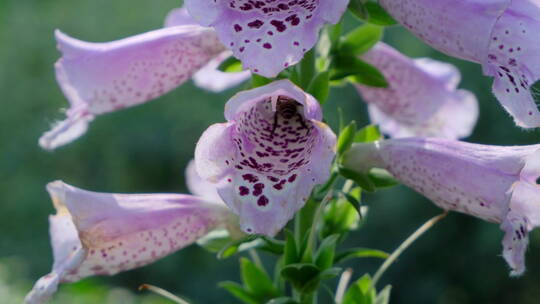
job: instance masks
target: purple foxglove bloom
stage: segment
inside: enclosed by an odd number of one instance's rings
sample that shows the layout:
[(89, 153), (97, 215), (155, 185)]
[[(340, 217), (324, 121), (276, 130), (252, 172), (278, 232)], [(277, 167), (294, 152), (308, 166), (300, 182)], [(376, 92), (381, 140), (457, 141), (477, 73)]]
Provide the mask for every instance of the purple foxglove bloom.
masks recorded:
[(301, 1), (279, 0), (264, 0), (260, 1), (242, 0), (227, 0), (223, 1), (207, 0), (186, 0), (185, 5), (189, 12), (201, 25), (215, 28), (222, 42), (233, 51), (234, 55), (241, 60), (245, 68), (266, 77), (275, 77), (281, 71), (291, 65), (295, 64), (302, 59), (303, 55), (315, 45), (318, 39), (318, 33), (324, 24), (331, 23), (338, 23), (346, 8), (349, 0), (305, 0)]
[[(116, 41), (104, 43), (89, 43), (72, 38), (59, 31), (56, 32), (56, 39), (63, 56), (56, 64), (56, 74), (58, 83), (70, 103), (70, 108), (66, 111), (67, 119), (57, 124), (40, 138), (40, 146), (49, 150), (71, 142), (86, 132), (88, 125), (96, 116), (141, 104), (156, 98), (174, 89), (196, 75), (197, 83), (214, 91), (236, 85), (248, 76), (246, 73), (223, 73), (213, 70), (230, 54), (219, 41), (214, 30), (196, 25), (184, 9), (175, 9), (167, 17), (164, 28)], [(213, 85), (209, 85), (208, 77), (212, 78)]]
[(444, 139), (428, 138), (408, 138), (381, 141), (369, 144), (357, 144), (345, 155), (344, 166), (357, 171), (364, 171), (373, 167), (384, 168), (394, 175), (398, 180), (430, 199), (439, 207), (468, 214), (490, 222), (499, 223), (505, 234), (503, 241), (503, 256), (511, 268), (511, 275), (521, 275), (525, 269), (524, 257), (528, 242), (528, 232), (540, 224), (540, 186), (537, 181), (540, 176), (540, 145), (506, 147), (482, 145)]
[(385, 76), (389, 83), (389, 88), (377, 88), (360, 85), (355, 85), (363, 98), (367, 102), (371, 121), (380, 126), (381, 130), (392, 137), (431, 136), (455, 139), (470, 136), (478, 117), (478, 103), (474, 95), (470, 91), (456, 89), (461, 77), (459, 72), (453, 65), (425, 58), (415, 59), (410, 59), (384, 43), (378, 43), (367, 53), (362, 56), (364, 60), (377, 67)]
[(329, 175), (331, 163), (334, 156), (336, 137), (329, 127), (322, 123), (322, 111), (317, 101), (287, 80), (281, 80), (262, 87), (239, 93), (226, 103), (225, 116), (228, 122), (213, 125), (206, 130), (197, 144), (195, 155), (196, 168), (201, 177), (215, 184), (222, 199), (239, 216), (242, 230), (251, 234), (275, 235), (293, 216), (304, 204), (314, 186), (325, 181)]
[(58, 181), (46, 185), (58, 214), (49, 217), (51, 241), (53, 249), (54, 263), (51, 272), (38, 280), (26, 299), (27, 304), (43, 303), (55, 293), (59, 283), (75, 282), (92, 275), (111, 275), (149, 264), (180, 249), (193, 243), (212, 230), (228, 226), (236, 220), (224, 204), (216, 204), (196, 196), (177, 194), (116, 194), (89, 192)]
[(540, 45), (537, 40), (537, 34), (540, 29), (540, 2), (536, 0), (463, 0), (459, 1), (449, 0), (434, 1), (430, 0), (380, 0), (380, 2), (395, 18), (416, 35), (435, 48), (449, 55), (482, 64), (484, 73), (495, 78), (493, 92), (507, 111), (511, 114), (518, 125), (525, 128), (540, 127), (540, 114), (530, 91), (531, 84), (540, 79)]

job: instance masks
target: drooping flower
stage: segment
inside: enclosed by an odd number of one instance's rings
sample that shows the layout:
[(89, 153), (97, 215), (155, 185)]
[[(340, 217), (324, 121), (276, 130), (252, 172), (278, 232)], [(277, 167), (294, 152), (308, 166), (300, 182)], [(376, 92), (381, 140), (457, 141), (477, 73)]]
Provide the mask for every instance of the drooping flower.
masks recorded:
[(315, 99), (287, 80), (281, 80), (262, 87), (239, 93), (226, 103), (225, 116), (228, 122), (213, 125), (204, 132), (197, 145), (195, 153), (196, 168), (200, 176), (217, 185), (219, 194), (227, 205), (239, 216), (242, 230), (248, 233), (274, 236), (293, 216), (304, 204), (314, 186), (325, 181), (329, 177), (330, 165), (335, 153), (335, 135), (328, 126), (321, 122), (322, 116), (321, 108)]
[(457, 211), (477, 217), (490, 222), (499, 223), (505, 234), (503, 241), (503, 257), (511, 268), (511, 275), (521, 275), (525, 269), (524, 257), (528, 242), (528, 232), (540, 225), (540, 186), (537, 180), (540, 176), (540, 145), (518, 146), (508, 147), (473, 144), (451, 140), (431, 138), (407, 138), (405, 139), (394, 139), (367, 144), (355, 144), (345, 157), (344, 166), (357, 171), (363, 171), (376, 167), (388, 170), (396, 179), (427, 197), (442, 209)]
[(186, 0), (185, 5), (189, 12), (201, 25), (215, 28), (223, 44), (232, 50), (235, 56), (241, 60), (245, 68), (266, 77), (275, 77), (281, 71), (291, 65), (295, 64), (302, 59), (303, 55), (315, 45), (318, 39), (318, 33), (322, 26), (328, 23), (337, 23), (347, 8), (348, 0), (304, 0), (300, 1), (280, 0), (264, 0), (260, 1), (242, 0), (228, 0), (224, 1), (206, 0)]
[(361, 85), (356, 86), (363, 98), (368, 104), (370, 118), (375, 124), (379, 124), (382, 131), (392, 137), (431, 136), (455, 139), (469, 136), (475, 126), (478, 116), (478, 103), (474, 95), (470, 91), (456, 89), (461, 77), (459, 72), (453, 65), (426, 58), (410, 59), (384, 43), (378, 43), (367, 53), (362, 56), (363, 59), (378, 68), (385, 76), (389, 83), (389, 88), (378, 88)]
[(92, 275), (111, 275), (149, 264), (193, 243), (211, 231), (233, 225), (237, 220), (225, 205), (196, 196), (177, 194), (116, 194), (91, 192), (76, 188), (59, 181), (46, 185), (57, 212), (49, 218), (51, 240), (54, 258), (52, 271), (38, 280), (25, 300), (28, 304), (45, 303), (56, 291), (59, 283), (75, 282)]
[[(55, 65), (57, 80), (70, 105), (66, 113), (67, 119), (54, 125), (52, 130), (44, 134), (39, 140), (41, 147), (50, 150), (71, 142), (85, 133), (89, 124), (96, 116), (145, 103), (167, 93), (185, 82), (195, 75), (200, 85), (214, 90), (223, 89), (237, 84), (249, 76), (249, 72), (239, 73), (222, 73), (213, 70), (230, 54), (219, 41), (214, 30), (196, 25), (184, 9), (175, 9), (167, 17), (164, 28), (116, 41), (104, 43), (89, 43), (72, 38), (56, 30), (56, 39), (62, 56)], [(209, 88), (209, 84), (207, 77), (211, 77), (213, 83)]]
[(537, 41), (537, 33), (540, 28), (540, 3), (536, 0), (495, 0), (491, 1), (469, 0), (458, 1), (448, 0), (437, 1), (425, 0), (380, 0), (381, 4), (402, 24), (427, 43), (446, 54), (481, 64), (486, 75), (494, 77), (493, 92), (506, 110), (511, 114), (518, 125), (525, 128), (540, 127), (540, 113), (530, 92), (531, 85), (540, 78), (540, 45)]

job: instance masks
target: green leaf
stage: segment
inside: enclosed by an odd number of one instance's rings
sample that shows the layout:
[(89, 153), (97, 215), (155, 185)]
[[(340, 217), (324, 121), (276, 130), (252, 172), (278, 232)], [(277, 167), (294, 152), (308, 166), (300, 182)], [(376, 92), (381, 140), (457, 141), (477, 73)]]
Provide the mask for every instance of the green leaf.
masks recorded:
[(307, 89), (315, 75), (316, 71), (315, 62), (315, 49), (311, 49), (311, 50), (305, 53), (303, 58), (300, 62), (296, 67), (299, 77), (299, 83), (301, 88)]
[(376, 191), (376, 187), (367, 174), (354, 171), (346, 168), (340, 167), (339, 168), (339, 173), (344, 177), (353, 181), (364, 190), (368, 192), (374, 192)]
[(383, 7), (382, 7), (377, 3), (373, 1), (363, 0), (351, 0), (349, 4), (349, 10), (354, 16), (363, 21), (373, 24), (383, 26), (389, 26), (397, 24), (397, 21), (388, 14)]
[(334, 58), (334, 68), (329, 79), (336, 80), (345, 78), (354, 83), (363, 84), (368, 86), (384, 88), (389, 86), (384, 76), (377, 68), (354, 56), (350, 55), (339, 55)]
[(349, 150), (354, 141), (357, 129), (355, 120), (353, 121), (343, 129), (340, 133), (339, 137), (337, 141), (337, 155), (342, 155)]
[(348, 193), (342, 193), (346, 199), (356, 211), (358, 213), (359, 217), (362, 217), (361, 209), (361, 204), (359, 200), (357, 199), (352, 195)]
[(335, 264), (343, 262), (350, 259), (357, 258), (376, 258), (385, 259), (389, 257), (389, 254), (383, 251), (375, 249), (365, 248), (352, 248), (339, 253), (335, 257), (334, 262)]
[(258, 304), (260, 303), (257, 298), (247, 291), (239, 284), (235, 282), (227, 281), (219, 283), (219, 287), (223, 288), (229, 292), (231, 294), (244, 303), (249, 304)]
[(371, 169), (368, 175), (371, 180), (377, 188), (382, 188), (391, 187), (400, 184), (389, 172), (383, 169), (378, 168), (374, 168), (372, 169)]
[(279, 294), (272, 281), (265, 271), (260, 268), (248, 259), (246, 258), (240, 258), (240, 265), (242, 281), (247, 290), (252, 294), (258, 298), (270, 298), (278, 296)]
[(320, 283), (324, 280), (330, 279), (335, 277), (339, 275), (340, 274), (342, 270), (341, 268), (334, 267), (325, 270), (321, 272), (316, 276), (304, 284), (304, 285), (301, 290), (302, 293), (306, 293), (307, 294), (315, 292), (318, 288)]
[(259, 249), (262, 250), (272, 253), (280, 255), (283, 254), (285, 246), (285, 242), (280, 240), (276, 240), (276, 239), (264, 236), (261, 236), (261, 240), (262, 239), (264, 243)]
[(349, 10), (353, 15), (362, 20), (366, 20), (369, 19), (369, 13), (365, 5), (365, 0), (350, 0), (348, 7)]
[(263, 86), (272, 82), (272, 80), (259, 75), (254, 73), (252, 73), (252, 79), (251, 77), (252, 87), (255, 88)]
[(217, 253), (221, 251), (225, 247), (234, 241), (230, 236), (227, 231), (223, 230), (217, 230), (219, 231), (214, 231), (201, 238), (197, 242), (197, 244), (208, 251), (213, 253)]
[(340, 236), (338, 234), (334, 234), (324, 239), (321, 243), (315, 255), (315, 263), (320, 269), (325, 270), (329, 268), (333, 265), (335, 253), (335, 249), (337, 244), (337, 242)]
[(287, 265), (292, 264), (298, 262), (300, 258), (296, 243), (296, 241), (292, 232), (291, 232), (287, 229), (285, 229), (285, 233), (286, 239), (285, 237), (284, 259), (284, 265)]
[[(321, 235), (323, 238), (333, 234), (337, 234), (342, 235), (347, 232), (357, 229), (360, 218), (359, 214), (352, 205), (344, 197), (340, 197), (340, 199), (331, 202), (328, 206), (324, 217), (325, 221)], [(360, 193), (361, 189), (357, 187), (350, 194), (358, 200), (360, 199)]]
[(375, 304), (388, 304), (390, 303), (391, 287), (392, 289), (391, 285), (387, 285), (387, 286), (383, 288), (383, 289), (377, 296), (376, 301), (375, 299)]
[(362, 54), (366, 52), (372, 48), (375, 44), (381, 40), (383, 35), (384, 31), (382, 27), (375, 25), (368, 24), (361, 26), (350, 32), (344, 37), (342, 39), (339, 50), (340, 54), (346, 55), (357, 56)]
[(372, 24), (383, 26), (389, 26), (397, 24), (397, 22), (391, 15), (387, 13), (385, 9), (376, 2), (366, 2), (365, 7), (369, 16), (366, 21)]
[[(248, 243), (255, 241), (259, 237), (255, 235), (250, 235), (238, 240), (233, 240), (220, 250), (217, 256), (219, 260), (220, 259), (225, 259), (230, 257), (237, 253), (241, 249), (240, 247), (245, 244)], [(259, 244), (253, 243), (251, 247), (255, 247)], [(242, 248), (245, 249), (247, 248)]]
[(357, 132), (355, 137), (354, 142), (363, 142), (361, 143), (373, 142), (382, 139), (382, 135), (377, 125), (368, 125)]
[(375, 290), (371, 287), (372, 283), (371, 277), (367, 274), (366, 274), (351, 285), (346, 292), (343, 300), (343, 304), (373, 304), (375, 300), (376, 296)]
[(298, 263), (285, 266), (281, 271), (282, 277), (288, 281), (293, 285), (296, 290), (302, 290), (305, 285), (313, 279), (317, 277), (320, 273), (320, 269), (316, 265), (309, 263)]
[(243, 70), (242, 65), (242, 63), (236, 58), (232, 56), (231, 56), (225, 60), (219, 65), (218, 70), (225, 72), (231, 72), (229, 73), (236, 72), (240, 72)]
[(317, 74), (313, 79), (308, 87), (307, 92), (312, 95), (315, 99), (319, 101), (320, 104), (324, 104), (327, 100), (329, 95), (330, 90), (330, 86), (329, 71), (324, 71)]

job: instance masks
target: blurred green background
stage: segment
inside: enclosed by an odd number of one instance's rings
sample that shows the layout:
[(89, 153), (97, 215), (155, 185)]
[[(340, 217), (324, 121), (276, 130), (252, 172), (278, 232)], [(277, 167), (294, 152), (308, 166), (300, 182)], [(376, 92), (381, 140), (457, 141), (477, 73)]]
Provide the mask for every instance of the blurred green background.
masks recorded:
[[(157, 100), (141, 106), (98, 118), (81, 139), (52, 153), (40, 150), (36, 141), (52, 122), (63, 117), (59, 109), (68, 106), (55, 81), (52, 65), (58, 57), (52, 31), (58, 27), (70, 35), (89, 41), (108, 41), (158, 28), (167, 12), (180, 4), (178, 0), (102, 0), (84, 1), (62, 0), (1, 0), (0, 5), (0, 86), (1, 97), (0, 124), (0, 303), (19, 303), (36, 279), (50, 270), (52, 259), (49, 243), (47, 216), (54, 211), (44, 187), (46, 183), (58, 179), (83, 188), (106, 192), (185, 192), (183, 169), (193, 154), (194, 146), (201, 133), (212, 123), (223, 121), (223, 106), (234, 90), (218, 95), (199, 90), (190, 83)], [(392, 303), (537, 303), (540, 296), (540, 234), (533, 232), (527, 256), (528, 272), (517, 280), (508, 276), (508, 269), (500, 254), (502, 233), (497, 226), (459, 214), (452, 214), (413, 245), (386, 274), (382, 283), (392, 283)], [(167, 303), (162, 298), (135, 291), (141, 283), (154, 284), (191, 299), (195, 303), (235, 303), (234, 299), (216, 286), (217, 282), (227, 279), (238, 280), (237, 258), (218, 261), (211, 254), (194, 245), (152, 265), (112, 277), (89, 278), (79, 283), (62, 285), (53, 303)], [(462, 87), (474, 91), (481, 104), (480, 121), (470, 142), (506, 145), (538, 143), (539, 132), (519, 130), (490, 93), (491, 80), (482, 76), (480, 66), (450, 58), (431, 49), (398, 26), (387, 31), (386, 40), (406, 54), (415, 57), (428, 56), (454, 63), (461, 69), (463, 76)], [(349, 245), (369, 247), (391, 251), (424, 221), (441, 211), (410, 190), (400, 186), (364, 198), (371, 207), (368, 221), (361, 230), (351, 235)], [(337, 107), (342, 107), (346, 117), (367, 125), (365, 106), (351, 86), (332, 90), (330, 101), (325, 105), (326, 120), (335, 128), (337, 121)], [(377, 259), (351, 262), (356, 277), (366, 272), (374, 272), (381, 263)]]

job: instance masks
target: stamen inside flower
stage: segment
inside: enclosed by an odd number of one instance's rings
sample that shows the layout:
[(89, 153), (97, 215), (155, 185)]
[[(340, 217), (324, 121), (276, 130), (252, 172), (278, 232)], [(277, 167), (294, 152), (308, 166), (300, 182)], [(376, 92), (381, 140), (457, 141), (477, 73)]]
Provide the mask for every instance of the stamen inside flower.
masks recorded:
[(230, 159), (229, 164), (233, 165), (240, 180), (235, 181), (238, 194), (253, 202), (260, 208), (265, 209), (271, 204), (272, 192), (280, 192), (296, 182), (298, 177), (298, 170), (310, 163), (309, 156), (316, 141), (316, 131), (311, 121), (305, 119), (303, 115), (303, 106), (293, 99), (283, 96), (279, 96), (274, 104), (270, 98), (260, 102), (246, 111), (239, 114), (238, 122), (234, 131), (233, 140), (237, 147), (237, 154), (238, 160)]

